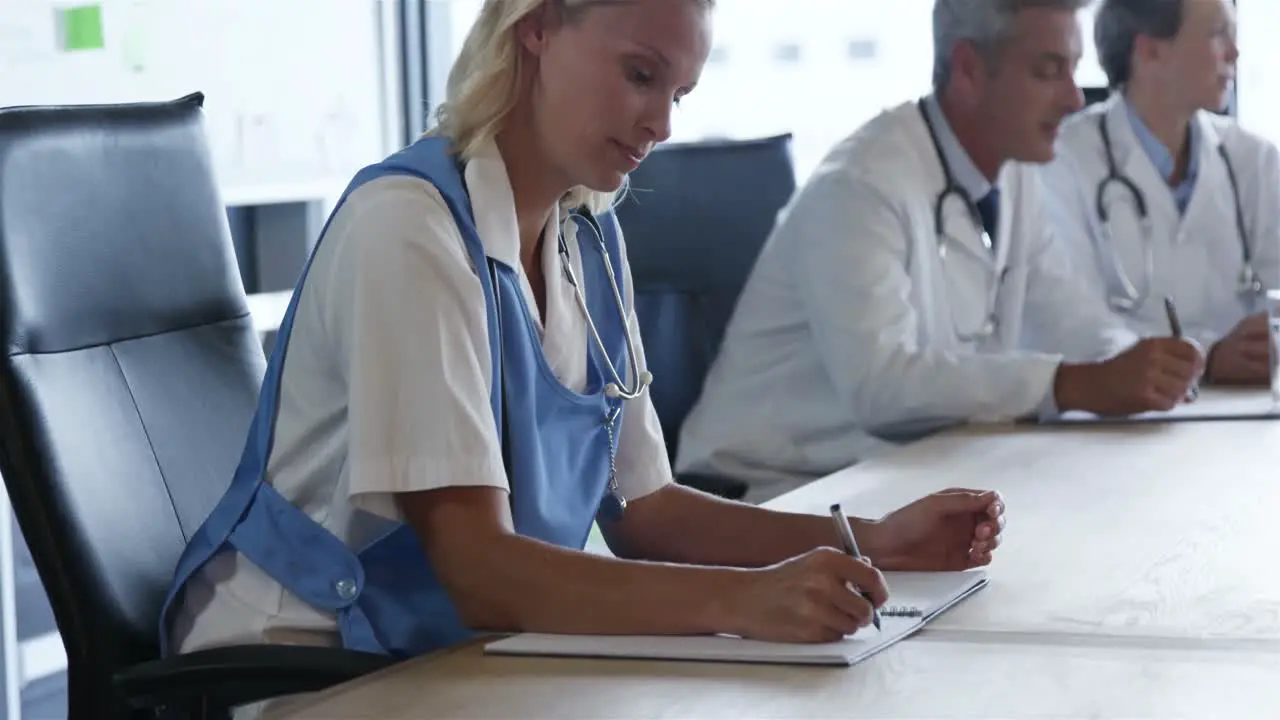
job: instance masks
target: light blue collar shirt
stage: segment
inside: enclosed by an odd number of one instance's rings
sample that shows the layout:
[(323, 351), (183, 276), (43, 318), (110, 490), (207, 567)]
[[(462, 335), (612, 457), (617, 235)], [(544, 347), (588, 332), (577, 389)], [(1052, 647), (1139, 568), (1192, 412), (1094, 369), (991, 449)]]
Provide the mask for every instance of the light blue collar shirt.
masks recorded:
[[(1131, 126), (1139, 144), (1162, 178), (1168, 182), (1175, 170), (1175, 157), (1154, 135), (1141, 119), (1126, 97), (1124, 101)], [(1188, 145), (1189, 160), (1186, 175), (1182, 181), (1171, 188), (1179, 212), (1184, 212), (1192, 194), (1198, 173), (1199, 157), (1200, 129), (1194, 119), (1190, 126)]]

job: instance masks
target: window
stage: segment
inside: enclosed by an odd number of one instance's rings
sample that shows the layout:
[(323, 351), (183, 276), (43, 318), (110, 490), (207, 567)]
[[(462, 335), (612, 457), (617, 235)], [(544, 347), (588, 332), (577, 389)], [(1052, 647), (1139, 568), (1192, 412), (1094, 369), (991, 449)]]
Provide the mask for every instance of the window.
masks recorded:
[(875, 58), (877, 54), (877, 43), (875, 39), (870, 39), (862, 38), (860, 39), (850, 40), (847, 46), (848, 55), (850, 60), (871, 60)]
[(1271, 142), (1280, 144), (1280, 89), (1280, 77), (1275, 70), (1280, 59), (1280, 49), (1275, 49), (1270, 31), (1280, 19), (1280, 3), (1261, 0), (1247, 0), (1238, 11), (1238, 42), (1242, 50), (1237, 65), (1237, 115), (1242, 126), (1261, 135)]
[(775, 62), (780, 63), (795, 63), (800, 61), (802, 56), (802, 44), (795, 42), (786, 42), (775, 45), (773, 54)]
[(1096, 10), (1095, 5), (1089, 5), (1080, 15), (1082, 46), (1082, 58), (1076, 73), (1076, 81), (1082, 87), (1106, 88), (1107, 84), (1107, 78), (1098, 60), (1093, 38), (1093, 20)]

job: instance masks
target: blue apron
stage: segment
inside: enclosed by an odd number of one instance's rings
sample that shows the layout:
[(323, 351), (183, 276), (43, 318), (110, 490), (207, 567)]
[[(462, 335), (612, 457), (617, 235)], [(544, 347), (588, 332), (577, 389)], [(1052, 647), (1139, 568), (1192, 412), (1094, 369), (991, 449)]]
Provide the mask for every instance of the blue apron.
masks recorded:
[[(233, 548), (306, 603), (336, 616), (344, 648), (405, 658), (457, 643), (472, 635), (439, 582), (414, 531), (400, 522), (360, 548), (351, 548), (280, 495), (264, 478), (272, 447), (283, 368), (298, 301), (314, 255), (313, 249), (282, 321), (243, 454), (228, 491), (190, 541), (180, 559), (160, 617), (161, 653), (167, 657), (171, 649), (167, 616), (187, 581), (217, 553)], [(583, 395), (564, 387), (549, 368), (514, 267), (486, 257), (476, 228), (460, 167), (445, 138), (428, 137), (357, 173), (333, 210), (335, 215), (351, 192), (370, 180), (389, 175), (414, 175), (427, 181), (439, 190), (451, 211), (484, 291), (493, 374), (491, 402), (507, 470), (515, 532), (562, 547), (582, 549), (605, 494), (621, 416), (621, 401), (604, 396), (608, 376), (593, 342), (588, 342), (588, 381)], [(602, 216), (602, 243), (586, 218), (577, 217), (587, 306), (616, 367), (625, 368), (624, 324), (605, 270), (608, 262), (622, 283), (621, 255), (612, 217)]]

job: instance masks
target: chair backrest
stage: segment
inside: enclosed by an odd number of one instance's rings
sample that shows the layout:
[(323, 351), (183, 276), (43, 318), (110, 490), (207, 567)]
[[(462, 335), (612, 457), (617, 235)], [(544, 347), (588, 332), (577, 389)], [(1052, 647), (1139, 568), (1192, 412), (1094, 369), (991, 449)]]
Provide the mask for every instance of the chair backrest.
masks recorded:
[(105, 718), (112, 675), (118, 668), (157, 656), (157, 613), (183, 547), (228, 486), (247, 433), (266, 361), (248, 311), (204, 132), (201, 94), (170, 102), (101, 106), (29, 107), (0, 110), (0, 326), (6, 351), (0, 374), (0, 470), (67, 648), (71, 718), (96, 701)]
[(629, 192), (618, 204), (617, 215), (625, 236), (635, 290), (636, 311), (649, 367), (655, 378), (651, 394), (673, 459), (680, 426), (700, 393), (705, 376), (717, 352), (737, 300), (780, 211), (793, 194), (796, 186), (789, 134), (757, 139), (669, 144), (658, 149), (631, 175)]

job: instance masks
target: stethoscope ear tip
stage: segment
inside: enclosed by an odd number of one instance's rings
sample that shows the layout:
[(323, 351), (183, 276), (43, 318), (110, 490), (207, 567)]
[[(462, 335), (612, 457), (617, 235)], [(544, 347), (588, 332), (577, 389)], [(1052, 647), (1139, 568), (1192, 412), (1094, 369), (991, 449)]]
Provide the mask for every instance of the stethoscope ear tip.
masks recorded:
[[(626, 399), (632, 399), (640, 395), (646, 387), (651, 385), (653, 380), (653, 375), (648, 371), (641, 371), (638, 377), (636, 390), (625, 395)], [(613, 399), (625, 396), (617, 383), (611, 382), (604, 387), (604, 393), (608, 398)]]

